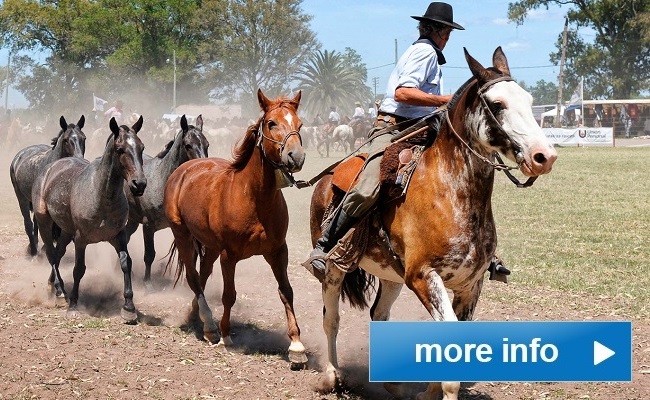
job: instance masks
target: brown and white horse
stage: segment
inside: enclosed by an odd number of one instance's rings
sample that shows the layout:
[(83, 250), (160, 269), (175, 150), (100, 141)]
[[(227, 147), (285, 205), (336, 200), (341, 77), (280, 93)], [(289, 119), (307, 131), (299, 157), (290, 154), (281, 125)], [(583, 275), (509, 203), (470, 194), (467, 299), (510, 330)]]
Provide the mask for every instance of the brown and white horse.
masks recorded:
[[(491, 201), (496, 164), (491, 162), (494, 152), (499, 152), (517, 164), (522, 173), (533, 178), (550, 172), (557, 154), (535, 121), (531, 109), (532, 97), (511, 78), (506, 57), (499, 46), (493, 54), (493, 68), (486, 69), (465, 51), (466, 59), (473, 76), (458, 91), (451, 102), (435, 142), (425, 150), (410, 182), (408, 193), (399, 200), (379, 206), (379, 223), (371, 225), (368, 245), (356, 270), (347, 274), (329, 264), (322, 287), (324, 306), (323, 326), (327, 337), (329, 361), (323, 379), (324, 389), (334, 388), (339, 382), (336, 343), (339, 326), (339, 299), (342, 293), (358, 306), (365, 306), (365, 293), (373, 276), (379, 279), (379, 288), (370, 312), (372, 320), (388, 320), (391, 307), (406, 283), (436, 321), (471, 320), (482, 288), (484, 276), (498, 244)], [(331, 174), (320, 180), (313, 193), (311, 207), (311, 231), (314, 244), (321, 234), (320, 223), (334, 193)], [(418, 394), (418, 399), (435, 399), (442, 391), (445, 399), (456, 399), (460, 386), (459, 382), (429, 383), (426, 392)], [(377, 225), (382, 225), (389, 239), (390, 251), (380, 238)], [(386, 389), (400, 396), (403, 388), (398, 384), (387, 384)], [(453, 303), (449, 298), (447, 288), (453, 292)]]

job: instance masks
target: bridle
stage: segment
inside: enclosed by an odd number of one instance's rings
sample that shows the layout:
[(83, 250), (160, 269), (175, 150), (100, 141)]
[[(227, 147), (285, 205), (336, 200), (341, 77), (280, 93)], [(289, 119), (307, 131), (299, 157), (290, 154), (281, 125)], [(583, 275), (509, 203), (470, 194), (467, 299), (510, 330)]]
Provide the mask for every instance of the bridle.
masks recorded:
[[(523, 153), (520, 146), (513, 143), (515, 150), (516, 166), (507, 166), (497, 152), (493, 152), (493, 157), (497, 159), (497, 163), (479, 153), (466, 142), (455, 130), (451, 121), (448, 108), (444, 110), (446, 121), (451, 131), (462, 144), (475, 156), (498, 171), (503, 171), (506, 175), (517, 187), (522, 188), (531, 186), (538, 177), (530, 177), (523, 184), (509, 171), (519, 169), (524, 161)], [(507, 136), (507, 134), (498, 120), (489, 107), (485, 98), (485, 94), (490, 87), (497, 83), (501, 82), (514, 81), (510, 76), (503, 75), (486, 82), (479, 88), (477, 92), (483, 108), (491, 126)]]
[(298, 136), (302, 147), (302, 138), (300, 134), (299, 130), (292, 130), (287, 133), (284, 137), (282, 141), (276, 140), (264, 134), (264, 124), (265, 120), (263, 116), (259, 125), (257, 134), (258, 136), (256, 146), (260, 148), (263, 158), (272, 165), (274, 169), (280, 169), (286, 174), (292, 177), (291, 173), (287, 169), (287, 168), (281, 161), (277, 162), (268, 157), (268, 156), (263, 145), (263, 140), (269, 141), (272, 143), (279, 145), (278, 151), (279, 159), (282, 160), (282, 153), (285, 147), (288, 140), (291, 136)]

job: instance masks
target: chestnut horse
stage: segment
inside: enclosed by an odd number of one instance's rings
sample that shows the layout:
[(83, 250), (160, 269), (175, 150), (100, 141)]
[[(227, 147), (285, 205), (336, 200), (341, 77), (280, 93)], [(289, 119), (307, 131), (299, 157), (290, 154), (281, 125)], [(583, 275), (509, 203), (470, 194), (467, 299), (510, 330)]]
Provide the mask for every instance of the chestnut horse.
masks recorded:
[[(220, 344), (228, 345), (232, 343), (230, 336), (230, 313), (236, 299), (234, 276), (237, 262), (255, 255), (262, 255), (270, 265), (279, 287), (280, 298), (285, 307), (290, 341), (289, 359), (296, 366), (306, 363), (305, 349), (300, 340), (300, 332), (295, 316), (293, 304), (293, 291), (287, 275), (288, 253), (286, 238), (289, 220), (287, 205), (278, 184), (278, 178), (301, 170), (305, 158), (300, 133), (301, 121), (297, 114), (301, 92), (292, 99), (282, 98), (270, 100), (258, 89), (258, 102), (264, 114), (255, 124), (250, 126), (234, 151), (234, 162), (216, 158), (189, 160), (170, 175), (165, 188), (163, 207), (175, 239), (172, 252), (178, 251), (177, 281), (185, 270), (187, 282), (195, 295), (192, 312), (198, 312), (204, 326), (203, 330), (205, 339), (215, 344), (219, 337), (211, 312), (204, 295), (205, 285), (213, 269), (213, 263), (220, 257), (223, 282), (222, 302), (225, 309), (219, 325)], [(196, 271), (195, 262), (200, 254), (200, 273)]]
[(127, 181), (131, 192), (137, 196), (142, 195), (146, 187), (142, 156), (144, 145), (137, 135), (143, 124), (142, 116), (132, 127), (118, 125), (113, 117), (110, 121), (110, 133), (102, 156), (91, 162), (75, 157), (63, 158), (53, 163), (35, 182), (32, 196), (34, 207), (34, 213), (52, 270), (49, 283), (58, 301), (65, 298), (64, 284), (59, 273), (59, 264), (70, 242), (74, 240), (75, 252), (75, 263), (73, 271), (73, 287), (69, 297), (68, 314), (76, 315), (80, 281), (86, 272), (85, 251), (88, 244), (107, 241), (115, 248), (124, 276), (124, 303), (121, 316), (130, 323), (137, 320), (131, 281), (131, 259), (128, 253), (126, 227), (129, 209), (122, 182)]
[[(425, 150), (411, 180), (407, 194), (396, 201), (382, 204), (377, 209), (378, 216), (370, 228), (368, 244), (356, 270), (346, 274), (329, 263), (322, 286), (324, 306), (323, 326), (327, 337), (329, 361), (323, 379), (326, 389), (339, 383), (336, 342), (339, 325), (339, 299), (342, 293), (355, 305), (364, 308), (370, 280), (378, 277), (380, 284), (370, 313), (372, 320), (388, 320), (391, 307), (404, 284), (412, 290), (435, 321), (471, 320), (482, 288), (485, 273), (495, 252), (497, 241), (491, 201), (496, 164), (491, 161), (495, 152), (499, 152), (515, 163), (526, 176), (535, 177), (549, 172), (558, 155), (535, 121), (531, 109), (532, 97), (511, 78), (506, 57), (499, 46), (493, 54), (493, 68), (486, 69), (465, 51), (466, 60), (473, 75), (455, 94), (443, 116), (443, 123), (433, 144)], [(319, 180), (312, 197), (310, 222), (313, 244), (320, 236), (322, 218), (334, 194), (331, 175)], [(418, 399), (435, 399), (442, 392), (445, 399), (456, 399), (460, 386), (459, 382), (429, 383), (425, 392), (419, 394)], [(399, 384), (385, 384), (386, 389), (400, 397), (405, 388)], [(389, 247), (381, 237), (379, 227), (387, 233)], [(448, 296), (447, 288), (454, 292), (453, 304)]]
[(38, 233), (38, 227), (34, 218), (32, 222), (31, 210), (33, 210), (32, 197), (32, 188), (37, 177), (43, 174), (45, 170), (52, 162), (65, 157), (84, 158), (86, 136), (82, 130), (86, 118), (82, 115), (76, 125), (67, 123), (63, 115), (59, 119), (61, 130), (57, 136), (52, 139), (51, 146), (41, 144), (29, 146), (19, 151), (14, 158), (10, 167), (10, 177), (24, 221), (25, 231), (29, 239), (28, 253), (32, 256), (37, 255)]

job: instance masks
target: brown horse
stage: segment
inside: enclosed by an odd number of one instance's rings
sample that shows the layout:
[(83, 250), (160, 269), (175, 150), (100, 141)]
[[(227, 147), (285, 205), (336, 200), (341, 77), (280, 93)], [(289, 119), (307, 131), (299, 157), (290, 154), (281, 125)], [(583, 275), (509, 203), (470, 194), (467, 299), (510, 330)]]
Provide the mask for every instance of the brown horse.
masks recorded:
[[(408, 193), (397, 201), (381, 204), (370, 228), (368, 243), (356, 269), (347, 274), (329, 263), (323, 283), (324, 316), (323, 325), (328, 341), (328, 362), (323, 381), (327, 389), (339, 383), (336, 342), (339, 325), (339, 299), (343, 293), (353, 305), (364, 308), (370, 279), (379, 278), (379, 288), (370, 313), (372, 320), (388, 320), (392, 305), (404, 284), (413, 291), (435, 321), (471, 320), (481, 291), (485, 273), (495, 252), (497, 240), (491, 202), (496, 163), (491, 162), (494, 152), (499, 152), (517, 164), (526, 177), (549, 173), (558, 155), (535, 121), (531, 109), (532, 97), (511, 78), (506, 57), (499, 46), (493, 54), (493, 68), (485, 69), (465, 51), (466, 58), (473, 75), (456, 93), (449, 105), (435, 142), (425, 150), (410, 182)], [(332, 177), (328, 176), (318, 182), (313, 194), (311, 206), (311, 228), (313, 244), (321, 235), (320, 225), (324, 214), (337, 189), (331, 185)], [(435, 399), (442, 391), (445, 399), (456, 399), (460, 386), (459, 382), (430, 383), (425, 392), (418, 395), (418, 399)], [(400, 398), (404, 389), (400, 384), (387, 384), (386, 388)], [(446, 290), (451, 289), (454, 294), (452, 304)]]
[[(185, 270), (187, 281), (195, 296), (192, 313), (198, 312), (204, 326), (204, 337), (215, 344), (219, 336), (203, 292), (207, 281), (213, 270), (213, 263), (220, 257), (223, 281), (222, 302), (225, 310), (220, 322), (221, 344), (228, 345), (232, 343), (230, 336), (230, 313), (236, 299), (234, 276), (237, 262), (255, 255), (262, 255), (270, 265), (279, 286), (279, 294), (287, 315), (288, 333), (291, 343), (289, 350), (290, 361), (295, 364), (306, 363), (305, 349), (300, 340), (300, 331), (296, 321), (293, 304), (293, 291), (287, 276), (288, 254), (286, 239), (289, 219), (286, 202), (277, 183), (279, 177), (301, 170), (305, 157), (300, 134), (301, 122), (297, 115), (301, 92), (292, 99), (284, 98), (269, 101), (259, 89), (258, 100), (264, 115), (249, 128), (234, 151), (234, 162), (216, 158), (190, 160), (183, 164), (170, 175), (165, 188), (163, 207), (175, 239), (173, 251), (178, 250), (177, 281)], [(196, 271), (195, 262), (200, 254), (200, 274)]]

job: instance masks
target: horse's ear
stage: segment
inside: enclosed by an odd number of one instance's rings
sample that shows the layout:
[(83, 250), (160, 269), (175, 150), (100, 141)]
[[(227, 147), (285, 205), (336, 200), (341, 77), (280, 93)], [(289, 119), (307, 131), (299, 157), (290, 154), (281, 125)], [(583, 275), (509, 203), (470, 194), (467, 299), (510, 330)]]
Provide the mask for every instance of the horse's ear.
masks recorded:
[(294, 100), (291, 100), (297, 104), (296, 109), (297, 111), (300, 102), (301, 96), (301, 90), (300, 90), (293, 99)]
[(78, 129), (82, 129), (85, 123), (85, 117), (86, 116), (82, 115), (79, 120), (77, 124), (77, 126), (80, 128)]
[(186, 116), (187, 115), (183, 114), (180, 120), (180, 125), (183, 132), (187, 132), (189, 128), (188, 125), (187, 121)]
[(494, 52), (493, 57), (493, 66), (505, 75), (510, 76), (510, 72), (507, 59), (500, 45)]
[(203, 115), (199, 114), (195, 122), (195, 126), (198, 130), (202, 131), (203, 127), (203, 123), (202, 116)]
[(270, 102), (270, 101), (262, 92), (260, 88), (258, 88), (257, 97), (258, 95), (258, 101), (260, 106), (263, 111), (266, 111), (267, 106)]
[(480, 63), (471, 56), (465, 48), (463, 48), (465, 55), (466, 60), (471, 71), (474, 77), (480, 81), (485, 82), (489, 80), (490, 76), (489, 71), (484, 68)]
[(68, 125), (63, 115), (60, 118), (60, 126), (63, 131), (67, 130), (68, 126)]
[(136, 134), (141, 130), (143, 123), (143, 117), (141, 114), (139, 118), (136, 122), (132, 127)]
[(120, 128), (119, 127), (115, 119), (115, 117), (112, 117), (109, 123), (109, 126), (111, 131), (114, 135), (115, 139), (116, 138), (118, 137)]

